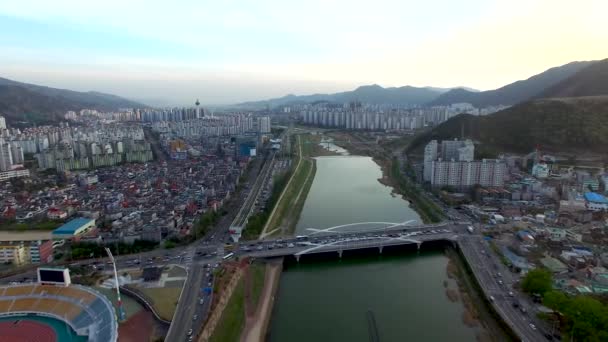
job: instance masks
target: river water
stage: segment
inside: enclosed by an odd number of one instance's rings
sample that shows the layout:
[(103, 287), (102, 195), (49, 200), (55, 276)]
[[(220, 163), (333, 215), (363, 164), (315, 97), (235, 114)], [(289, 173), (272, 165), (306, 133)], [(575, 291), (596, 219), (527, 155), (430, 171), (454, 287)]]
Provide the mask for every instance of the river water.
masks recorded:
[[(341, 259), (314, 260), (303, 257), (300, 263), (286, 264), (280, 280), (269, 332), (269, 340), (274, 342), (347, 341), (371, 341), (370, 332), (374, 330), (369, 322), (370, 312), (374, 319), (379, 341), (474, 341), (477, 330), (465, 326), (462, 319), (464, 307), (460, 301), (452, 302), (447, 298), (445, 286), (455, 288), (454, 280), (448, 279), (446, 269), (449, 260), (440, 249), (435, 251), (405, 252), (395, 255), (346, 255)], [(296, 229), (298, 234), (310, 234), (314, 231), (308, 228), (323, 229), (359, 222), (376, 222), (334, 228), (352, 230), (382, 226), (391, 223), (419, 220), (418, 216), (401, 197), (393, 195), (391, 189), (379, 183), (381, 169), (368, 157), (350, 156), (318, 157), (316, 175)]]

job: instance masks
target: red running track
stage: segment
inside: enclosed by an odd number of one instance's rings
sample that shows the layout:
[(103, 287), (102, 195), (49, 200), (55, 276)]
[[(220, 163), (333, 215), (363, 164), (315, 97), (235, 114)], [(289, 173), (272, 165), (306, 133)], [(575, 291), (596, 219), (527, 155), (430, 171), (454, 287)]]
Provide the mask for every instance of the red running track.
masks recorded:
[(42, 323), (24, 320), (15, 319), (15, 321), (7, 322), (0, 322), (0, 342), (57, 342), (57, 337), (53, 328)]

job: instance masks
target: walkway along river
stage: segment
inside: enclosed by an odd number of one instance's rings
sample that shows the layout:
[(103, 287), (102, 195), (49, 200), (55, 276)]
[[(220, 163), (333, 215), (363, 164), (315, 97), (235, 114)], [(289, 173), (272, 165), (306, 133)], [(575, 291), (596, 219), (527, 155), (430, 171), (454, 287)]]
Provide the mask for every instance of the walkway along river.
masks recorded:
[[(464, 304), (458, 298), (455, 281), (447, 276), (448, 260), (441, 247), (420, 252), (400, 250), (394, 253), (345, 254), (341, 260), (335, 254), (322, 259), (306, 256), (299, 263), (286, 262), (276, 297), (270, 329), (267, 334), (268, 340), (280, 342), (319, 341), (368, 341), (372, 338), (378, 341), (474, 341), (481, 329), (468, 327), (463, 321)], [(356, 222), (402, 222), (420, 219), (401, 196), (394, 196), (391, 189), (379, 183), (382, 171), (369, 157), (349, 156), (333, 156), (317, 158), (317, 173), (296, 229), (298, 234), (311, 234), (310, 228), (324, 228)], [(363, 225), (348, 228), (352, 229), (371, 228)], [(449, 289), (453, 292), (448, 299)]]

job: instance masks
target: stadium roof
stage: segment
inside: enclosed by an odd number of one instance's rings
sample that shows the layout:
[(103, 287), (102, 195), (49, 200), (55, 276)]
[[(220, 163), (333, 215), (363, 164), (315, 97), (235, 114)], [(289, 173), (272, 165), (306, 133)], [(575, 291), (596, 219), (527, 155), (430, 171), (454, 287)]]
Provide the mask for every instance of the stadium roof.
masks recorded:
[(83, 218), (76, 218), (66, 223), (53, 231), (53, 234), (74, 234), (78, 229), (92, 221), (94, 221), (93, 219)]
[(595, 193), (596, 192), (586, 192), (584, 195), (585, 199), (590, 202), (599, 203), (608, 203), (608, 201), (603, 195)]

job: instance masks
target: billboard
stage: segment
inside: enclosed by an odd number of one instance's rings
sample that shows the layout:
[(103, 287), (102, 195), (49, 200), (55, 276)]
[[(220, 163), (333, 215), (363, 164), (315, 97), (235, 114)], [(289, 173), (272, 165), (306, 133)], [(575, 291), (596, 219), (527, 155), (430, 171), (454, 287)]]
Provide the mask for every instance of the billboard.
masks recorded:
[(64, 269), (58, 268), (38, 268), (37, 271), (38, 278), (38, 282), (44, 284), (56, 284), (67, 285), (71, 284), (71, 280), (69, 272), (69, 269), (65, 268)]

